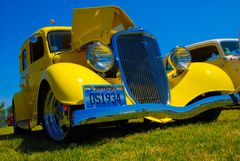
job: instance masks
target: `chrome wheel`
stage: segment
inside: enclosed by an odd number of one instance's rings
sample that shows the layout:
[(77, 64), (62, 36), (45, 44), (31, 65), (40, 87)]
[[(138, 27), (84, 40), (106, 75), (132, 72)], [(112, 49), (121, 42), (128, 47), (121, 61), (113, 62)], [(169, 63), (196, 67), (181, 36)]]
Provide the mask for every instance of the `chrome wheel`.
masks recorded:
[(44, 126), (48, 134), (53, 140), (57, 141), (61, 141), (67, 138), (70, 128), (69, 110), (69, 106), (63, 104), (58, 101), (54, 96), (52, 91), (50, 89), (46, 94), (45, 100), (44, 103), (44, 111), (43, 115), (44, 119)]

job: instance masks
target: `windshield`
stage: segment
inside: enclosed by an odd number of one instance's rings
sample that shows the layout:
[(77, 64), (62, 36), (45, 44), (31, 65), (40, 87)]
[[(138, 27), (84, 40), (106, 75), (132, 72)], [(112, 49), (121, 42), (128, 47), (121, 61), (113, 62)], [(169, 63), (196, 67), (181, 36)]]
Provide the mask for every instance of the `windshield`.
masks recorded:
[(49, 48), (50, 52), (56, 52), (63, 51), (71, 49), (70, 43), (71, 41), (71, 31), (53, 31), (49, 33), (48, 36)]
[(233, 55), (237, 54), (240, 54), (240, 52), (239, 41), (235, 40), (231, 41), (222, 41), (221, 44), (222, 48), (225, 53), (226, 57), (228, 55), (235, 54)]

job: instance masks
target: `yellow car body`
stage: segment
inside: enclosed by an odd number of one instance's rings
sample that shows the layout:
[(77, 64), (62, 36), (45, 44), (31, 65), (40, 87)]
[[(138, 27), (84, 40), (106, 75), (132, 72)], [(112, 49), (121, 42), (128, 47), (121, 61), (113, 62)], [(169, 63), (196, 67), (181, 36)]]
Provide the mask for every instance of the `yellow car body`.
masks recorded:
[[(186, 46), (190, 53), (192, 58), (192, 62), (188, 69), (187, 69), (180, 74), (176, 76), (174, 76), (176, 72), (168, 63), (167, 56), (165, 58), (165, 65), (168, 71), (168, 77), (170, 89), (171, 97), (171, 105), (178, 106), (184, 106), (189, 104), (201, 98), (207, 97), (218, 94), (223, 94), (228, 93), (234, 90), (239, 88), (240, 84), (240, 78), (239, 74), (240, 70), (239, 56), (230, 52), (230, 48), (233, 50), (232, 44), (237, 45), (234, 52), (239, 52), (238, 39), (215, 39), (201, 42)], [(221, 44), (225, 43), (225, 49)], [(230, 53), (226, 53), (227, 50)]]
[(211, 64), (217, 67), (226, 73), (232, 81), (234, 88), (238, 88), (240, 85), (240, 78), (239, 74), (240, 74), (239, 52), (240, 54), (239, 39), (227, 38), (224, 39), (217, 39), (209, 40), (189, 45), (187, 47), (190, 52), (192, 56), (193, 62), (205, 62), (209, 64)]
[[(233, 99), (228, 95), (212, 98), (212, 100), (207, 100), (201, 101), (196, 104), (180, 108), (179, 107), (169, 106), (170, 97), (167, 77), (163, 62), (159, 50), (156, 38), (142, 28), (136, 27), (126, 13), (116, 6), (108, 6), (106, 7), (101, 7), (77, 9), (74, 10), (72, 27), (60, 26), (51, 26), (42, 28), (33, 33), (31, 37), (26, 40), (21, 49), (19, 57), (20, 61), (20, 91), (14, 95), (13, 99), (14, 129), (16, 133), (31, 129), (37, 125), (43, 125), (52, 139), (59, 141), (66, 139), (70, 131), (71, 127), (79, 125), (115, 121), (123, 121), (136, 118), (146, 118), (160, 123), (159, 119), (169, 117), (175, 119), (184, 119), (192, 117), (212, 108), (219, 108), (219, 105), (226, 107), (233, 104)], [(210, 92), (216, 89), (226, 93), (234, 90), (231, 80), (220, 70), (212, 65), (202, 65), (203, 70), (198, 70), (198, 64), (192, 64), (189, 69), (179, 76), (174, 78), (171, 73), (168, 73), (171, 90), (172, 100), (172, 104), (180, 106), (185, 105), (203, 92)], [(191, 88), (191, 92), (184, 96), (181, 91), (200, 78), (207, 83), (210, 79), (211, 83), (200, 86), (197, 84), (192, 84)], [(221, 75), (223, 84), (214, 84), (219, 79), (212, 77), (215, 75)]]
[[(31, 54), (30, 39), (26, 40), (22, 48), (19, 56), (20, 60), (20, 70), (21, 80), (20, 84), (21, 92), (14, 95), (15, 112), (17, 113), (16, 118), (16, 122), (22, 122), (20, 121), (30, 120), (30, 124), (27, 122), (18, 125), (24, 128), (28, 128), (27, 126), (33, 127), (36, 126), (38, 110), (38, 100), (41, 95), (41, 91), (44, 86), (44, 82), (47, 82), (50, 86), (57, 100), (64, 104), (75, 105), (79, 105), (83, 104), (84, 98), (82, 88), (82, 84), (108, 84), (112, 83), (117, 84), (122, 84), (120, 77), (114, 78), (106, 78), (104, 79), (94, 72), (87, 63), (86, 58), (86, 48), (81, 49), (82, 46), (90, 42), (96, 41), (100, 41), (105, 44), (109, 44), (111, 37), (114, 33), (134, 26), (132, 21), (130, 19), (122, 10), (117, 7), (101, 7), (97, 8), (75, 9), (73, 19), (73, 27), (61, 26), (54, 26), (42, 28), (32, 34), (42, 39), (42, 42), (44, 53), (39, 59), (32, 61)], [(71, 40), (72, 44), (68, 51), (65, 51), (58, 55), (55, 53), (50, 51), (48, 40), (48, 34), (54, 31), (65, 31), (72, 32)], [(78, 18), (85, 22), (90, 22), (86, 26), (79, 23)], [(127, 104), (131, 104), (134, 102), (129, 98), (127, 96)], [(97, 13), (93, 16), (89, 16), (88, 13)]]
[(197, 97), (213, 96), (210, 94), (224, 94), (229, 93), (235, 89), (233, 85), (232, 81), (226, 73), (217, 67), (213, 65), (205, 63), (191, 63), (190, 67), (185, 71), (178, 76), (173, 76), (175, 73), (175, 71), (171, 71), (168, 75), (171, 97), (171, 105), (176, 106), (185, 106), (189, 104), (194, 103), (194, 99), (199, 98)]

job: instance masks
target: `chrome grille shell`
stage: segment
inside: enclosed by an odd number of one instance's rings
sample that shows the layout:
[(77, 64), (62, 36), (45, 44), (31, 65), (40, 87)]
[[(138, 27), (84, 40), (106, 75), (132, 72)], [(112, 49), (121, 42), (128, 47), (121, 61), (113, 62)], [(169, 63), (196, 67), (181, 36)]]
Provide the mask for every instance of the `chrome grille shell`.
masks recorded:
[(155, 103), (168, 104), (169, 100), (169, 89), (168, 82), (160, 51), (155, 37), (139, 28), (134, 28), (132, 29), (126, 30), (116, 33), (112, 38), (112, 44), (113, 52), (118, 64), (121, 73), (121, 77), (123, 81), (129, 95), (133, 98), (136, 103)]

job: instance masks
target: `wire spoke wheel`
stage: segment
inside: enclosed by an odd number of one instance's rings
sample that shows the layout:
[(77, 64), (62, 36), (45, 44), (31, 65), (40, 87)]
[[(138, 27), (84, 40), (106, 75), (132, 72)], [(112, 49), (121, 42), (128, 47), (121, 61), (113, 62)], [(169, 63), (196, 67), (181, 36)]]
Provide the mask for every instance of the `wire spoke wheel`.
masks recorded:
[(62, 141), (66, 139), (69, 134), (70, 128), (71, 128), (70, 121), (69, 116), (70, 118), (69, 110), (69, 106), (65, 105), (61, 103), (54, 97), (53, 93), (49, 88), (49, 90), (46, 95), (44, 103), (44, 111), (43, 115), (44, 119), (44, 126), (48, 134), (53, 140), (58, 141)]

